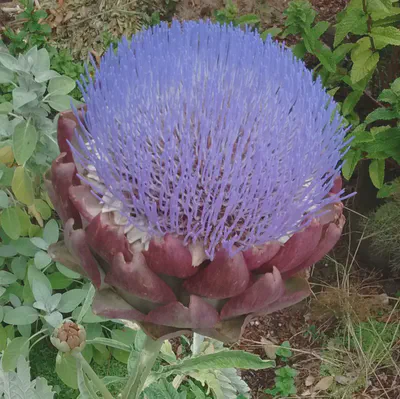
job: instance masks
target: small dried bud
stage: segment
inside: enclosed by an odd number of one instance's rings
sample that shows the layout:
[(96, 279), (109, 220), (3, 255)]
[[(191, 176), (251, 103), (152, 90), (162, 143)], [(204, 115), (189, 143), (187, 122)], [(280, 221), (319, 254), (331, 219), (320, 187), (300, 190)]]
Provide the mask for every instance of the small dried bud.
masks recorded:
[(59, 327), (55, 329), (51, 337), (51, 342), (59, 351), (64, 352), (80, 352), (84, 349), (86, 342), (86, 332), (83, 326), (77, 324), (71, 321), (65, 321)]

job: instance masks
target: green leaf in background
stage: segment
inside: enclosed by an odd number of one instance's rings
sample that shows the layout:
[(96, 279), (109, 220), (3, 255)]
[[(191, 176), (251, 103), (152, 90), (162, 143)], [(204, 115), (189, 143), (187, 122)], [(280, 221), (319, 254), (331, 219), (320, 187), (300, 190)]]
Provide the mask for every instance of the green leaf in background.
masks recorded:
[(73, 281), (72, 280), (61, 273), (58, 272), (54, 272), (48, 276), (51, 285), (55, 290), (64, 289), (71, 285)]
[(14, 130), (13, 137), (13, 150), (15, 159), (19, 165), (23, 165), (32, 155), (35, 151), (38, 138), (38, 134), (37, 131), (31, 122), (27, 121), (23, 121), (16, 126)]
[(45, 252), (43, 251), (39, 251), (35, 254), (34, 259), (34, 263), (36, 267), (40, 270), (44, 269), (45, 267), (49, 265), (52, 261), (51, 257)]
[(12, 371), (16, 368), (18, 359), (22, 354), (26, 359), (29, 354), (29, 342), (28, 338), (24, 337), (18, 337), (13, 339), (8, 345), (5, 350), (2, 359), (2, 366), (4, 371)]
[(92, 304), (94, 297), (95, 293), (95, 289), (93, 285), (91, 284), (88, 291), (87, 296), (76, 319), (78, 324), (82, 321)]
[[(116, 329), (112, 330), (111, 336), (114, 341), (120, 342), (128, 346), (130, 346), (135, 342), (136, 332), (128, 328), (124, 328), (126, 329), (120, 330)], [(113, 349), (112, 352), (113, 356), (119, 361), (127, 365), (129, 358), (129, 352), (126, 352), (126, 350), (117, 349)]]
[(367, 17), (362, 9), (356, 8), (350, 10), (346, 10), (344, 17), (341, 20), (336, 26), (336, 31), (334, 41), (334, 47), (338, 46), (350, 32), (358, 34), (363, 34), (367, 33)]
[(38, 250), (33, 244), (30, 240), (29, 238), (19, 238), (19, 239), (12, 242), (12, 246), (18, 254), (29, 257), (33, 257), (37, 251)]
[(368, 115), (365, 120), (366, 123), (371, 123), (380, 120), (389, 120), (396, 119), (400, 116), (399, 115), (396, 111), (390, 109), (384, 108), (377, 108)]
[(48, 88), (47, 88), (49, 95), (50, 93), (53, 98), (53, 95), (66, 95), (72, 91), (75, 88), (76, 84), (74, 80), (67, 76), (61, 76), (53, 78), (49, 81)]
[(15, 195), (18, 200), (27, 205), (32, 205), (34, 201), (34, 192), (32, 184), (32, 181), (27, 172), (23, 166), (18, 166), (15, 170), (12, 182), (12, 188)]
[(34, 297), (37, 302), (41, 302), (45, 305), (51, 297), (52, 293), (50, 289), (48, 287), (43, 281), (39, 280), (34, 280), (32, 284), (32, 290)]
[(215, 353), (193, 357), (194, 358), (186, 358), (177, 364), (163, 367), (162, 372), (170, 374), (173, 373), (184, 374), (189, 371), (196, 369), (197, 370), (206, 370), (211, 369), (211, 370), (228, 368), (251, 369), (257, 370), (271, 368), (275, 366), (275, 361), (263, 360), (258, 356), (244, 351), (234, 350), (224, 350)]
[(61, 299), (57, 308), (60, 312), (65, 313), (69, 313), (76, 309), (81, 303), (85, 298), (87, 293), (85, 290), (79, 289), (73, 289), (64, 293), (63, 292)]
[(35, 75), (42, 72), (42, 73), (45, 72), (49, 71), (50, 67), (50, 59), (48, 51), (43, 48), (37, 51), (37, 57), (36, 61), (33, 65), (32, 69), (32, 73)]
[(4, 317), (4, 322), (8, 324), (17, 325), (22, 325), (34, 323), (38, 318), (39, 314), (38, 314), (37, 310), (29, 306), (21, 306), (6, 313)]
[[(122, 342), (116, 339), (112, 339), (100, 337), (95, 338), (87, 341), (87, 344), (92, 344), (98, 346), (96, 345), (101, 345), (111, 347), (126, 352), (130, 352), (132, 348), (129, 345)], [(115, 331), (117, 330), (113, 330), (113, 332)]]
[(14, 79), (14, 73), (8, 69), (4, 68), (5, 67), (0, 66), (0, 84), (7, 84), (13, 81)]
[(41, 238), (39, 237), (34, 237), (30, 239), (31, 243), (36, 247), (41, 249), (47, 251), (48, 247), (49, 247), (48, 243)]
[(383, 186), (384, 180), (385, 164), (385, 160), (383, 159), (375, 159), (373, 160), (372, 160), (369, 166), (369, 172), (371, 179), (371, 180), (375, 187), (379, 189)]
[(14, 109), (18, 109), (32, 101), (36, 100), (37, 96), (35, 92), (30, 92), (18, 87), (13, 90), (12, 95), (13, 93), (13, 107)]
[(22, 209), (18, 207), (17, 206), (16, 210), (20, 224), (21, 228), (21, 236), (25, 236), (29, 234), (29, 230), (31, 225), (30, 218), (26, 212)]
[(173, 385), (166, 380), (162, 379), (155, 383), (152, 384), (143, 391), (148, 399), (186, 399), (186, 392), (182, 392), (180, 393), (175, 389)]
[(73, 100), (70, 96), (66, 95), (52, 95), (47, 101), (48, 104), (55, 110), (59, 112), (61, 112), (67, 110), (71, 108), (71, 101), (75, 104), (75, 101), (72, 101)]
[(260, 36), (264, 40), (270, 35), (272, 38), (278, 35), (282, 32), (282, 29), (277, 27), (274, 27), (264, 30)]
[(56, 372), (60, 379), (68, 386), (74, 389), (78, 389), (77, 378), (77, 370), (76, 359), (69, 354), (59, 354), (59, 357), (56, 362)]
[(57, 262), (56, 265), (57, 270), (65, 276), (70, 279), (81, 279), (82, 277), (80, 274), (73, 271), (61, 264), (62, 263)]
[(19, 221), (17, 212), (15, 207), (9, 207), (2, 211), (0, 219), (1, 225), (4, 231), (12, 240), (16, 240), (20, 237), (21, 231), (21, 226)]
[(0, 324), (0, 351), (6, 350), (5, 349), (7, 345), (7, 333), (4, 327)]
[(387, 27), (373, 27), (371, 31), (371, 37), (373, 38), (376, 49), (382, 49), (388, 45), (392, 45), (399, 46), (400, 44), (400, 30), (392, 25)]
[(361, 158), (362, 156), (361, 150), (357, 149), (350, 149), (345, 156), (344, 159), (345, 162), (342, 168), (342, 173), (345, 179), (348, 180), (350, 179), (352, 175), (357, 164)]
[(17, 281), (17, 277), (13, 274), (9, 272), (2, 270), (0, 272), (0, 285), (9, 285)]
[(43, 232), (43, 236), (44, 242), (45, 240), (48, 245), (53, 244), (57, 242), (59, 238), (59, 228), (58, 224), (56, 220), (53, 219), (48, 221), (44, 228)]
[(50, 218), (51, 216), (51, 209), (45, 201), (41, 199), (35, 199), (34, 202), (36, 209), (44, 220), (46, 220)]
[(353, 66), (350, 75), (352, 83), (354, 84), (360, 81), (366, 77), (374, 71), (379, 60), (379, 53), (377, 52), (374, 53), (371, 48), (371, 43), (368, 37), (364, 37), (356, 42), (358, 43), (353, 49), (351, 53), (351, 59), (353, 62)]
[(33, 285), (33, 281), (40, 281), (45, 284), (50, 291), (52, 290), (52, 287), (50, 282), (48, 278), (40, 271), (33, 265), (28, 266), (28, 279), (30, 287), (34, 286)]
[(0, 208), (7, 208), (9, 204), (9, 200), (8, 196), (6, 192), (2, 190), (0, 190)]
[[(7, 114), (13, 111), (13, 105), (9, 102), (4, 102), (0, 104), (0, 114)], [(0, 70), (0, 76), (1, 74), (1, 68)], [(0, 79), (1, 81), (1, 76)]]
[(25, 278), (27, 266), (27, 260), (28, 259), (23, 256), (16, 256), (18, 257), (14, 257), (11, 263), (11, 269), (12, 271), (18, 279), (22, 280)]
[(345, 116), (349, 115), (351, 113), (361, 97), (363, 93), (362, 91), (354, 91), (348, 95), (344, 101), (342, 107), (342, 115)]

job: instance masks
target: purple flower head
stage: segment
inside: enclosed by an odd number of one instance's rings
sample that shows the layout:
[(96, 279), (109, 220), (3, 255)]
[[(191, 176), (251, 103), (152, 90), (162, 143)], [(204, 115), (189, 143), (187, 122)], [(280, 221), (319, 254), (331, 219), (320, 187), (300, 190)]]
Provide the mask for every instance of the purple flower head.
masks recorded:
[(174, 22), (170, 28), (165, 24), (136, 34), (130, 42), (125, 39), (120, 43), (116, 55), (111, 48), (103, 58), (94, 79), (82, 84), (82, 90), (87, 106), (84, 133), (74, 151), (86, 168), (94, 168), (102, 185), (91, 185), (100, 198), (110, 195), (122, 204), (121, 213), (134, 225), (152, 235), (176, 234), (185, 237), (185, 243), (202, 243), (211, 260), (217, 248), (224, 247), (232, 254), (294, 233), (326, 205), (337, 201), (340, 194), (328, 195), (339, 172), (345, 133), (334, 102), (324, 90), (319, 80), (313, 80), (312, 73), (284, 47), (268, 39), (264, 42), (257, 33), (206, 22)]

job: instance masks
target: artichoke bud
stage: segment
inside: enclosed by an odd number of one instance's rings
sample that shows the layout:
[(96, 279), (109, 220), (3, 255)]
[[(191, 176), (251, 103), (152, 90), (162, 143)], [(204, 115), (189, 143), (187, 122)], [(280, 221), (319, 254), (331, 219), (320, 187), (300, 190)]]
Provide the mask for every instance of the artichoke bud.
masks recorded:
[(84, 327), (71, 321), (64, 321), (59, 327), (55, 328), (54, 332), (50, 338), (53, 345), (61, 352), (68, 353), (76, 353), (81, 352), (84, 348), (86, 344), (86, 332)]

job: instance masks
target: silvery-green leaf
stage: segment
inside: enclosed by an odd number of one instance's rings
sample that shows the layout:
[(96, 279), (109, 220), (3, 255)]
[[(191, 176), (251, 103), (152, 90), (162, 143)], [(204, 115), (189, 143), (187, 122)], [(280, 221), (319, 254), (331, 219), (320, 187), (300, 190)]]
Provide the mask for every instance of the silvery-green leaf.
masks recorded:
[(33, 265), (31, 265), (28, 269), (28, 280), (31, 287), (32, 287), (34, 281), (40, 281), (44, 283), (47, 287), (50, 292), (52, 291), (52, 287), (50, 282), (48, 278), (40, 271)]
[[(0, 306), (0, 321), (1, 323), (4, 317), (4, 310), (3, 306)], [(3, 288), (2, 286), (1, 288)]]
[(73, 289), (71, 290), (66, 292), (62, 294), (62, 296), (57, 308), (60, 312), (65, 313), (69, 313), (75, 310), (81, 303), (85, 298), (86, 296), (86, 291), (81, 289)]
[(63, 319), (63, 317), (61, 313), (56, 311), (56, 312), (51, 313), (51, 314), (44, 317), (47, 322), (48, 323), (53, 327), (57, 327), (62, 323)]
[(62, 295), (61, 293), (57, 293), (53, 295), (52, 295), (47, 302), (46, 305), (49, 312), (53, 312), (58, 306), (62, 297)]
[(49, 386), (45, 378), (40, 377), (36, 377), (36, 394), (38, 399), (54, 399), (54, 393), (51, 386)]
[(46, 304), (51, 297), (51, 291), (47, 285), (42, 281), (38, 280), (34, 280), (33, 279), (31, 289), (32, 287), (32, 292), (36, 301)]
[(57, 221), (53, 219), (50, 219), (46, 224), (43, 231), (43, 237), (44, 241), (50, 245), (51, 244), (57, 243), (59, 236), (59, 227)]
[(16, 308), (21, 306), (21, 300), (14, 294), (9, 294), (9, 299), (13, 307)]
[(9, 200), (8, 196), (6, 192), (2, 190), (0, 190), (0, 208), (7, 208), (9, 204)]
[[(0, 114), (7, 114), (13, 111), (13, 105), (9, 102), (4, 102), (0, 104)], [(0, 75), (1, 73), (1, 68), (0, 70)], [(1, 84), (2, 82), (0, 80), (0, 82)], [(0, 79), (1, 80), (1, 77)]]
[(39, 251), (35, 254), (34, 259), (34, 263), (36, 267), (40, 270), (44, 269), (45, 267), (49, 265), (52, 261), (51, 257), (47, 254), (48, 253), (43, 251)]
[(27, 260), (28, 259), (23, 256), (17, 256), (19, 257), (14, 257), (11, 263), (11, 269), (12, 271), (18, 279), (22, 280), (25, 278), (27, 265)]
[(34, 46), (29, 49), (29, 50), (25, 55), (25, 57), (29, 65), (30, 69), (31, 69), (37, 64), (38, 60), (38, 53), (37, 46)]
[(0, 297), (4, 295), (3, 294), (6, 292), (6, 288), (1, 286), (0, 287)]
[(17, 66), (20, 71), (28, 73), (30, 69), (30, 66), (27, 57), (26, 58), (23, 54), (19, 54), (18, 59), (18, 66)]
[(66, 95), (53, 95), (46, 100), (50, 107), (57, 111), (61, 112), (66, 110), (71, 109), (71, 103), (72, 99), (70, 96)]
[(17, 71), (18, 69), (18, 60), (9, 54), (8, 53), (0, 52), (0, 64), (1, 64), (6, 68), (12, 71)]
[(32, 155), (36, 148), (38, 137), (38, 133), (36, 129), (31, 122), (25, 121), (20, 123), (15, 127), (13, 135), (13, 149), (15, 158), (19, 165), (23, 165)]
[(6, 84), (14, 81), (14, 73), (13, 71), (3, 67), (4, 66), (0, 66), (0, 84)]
[(39, 314), (38, 314), (37, 310), (30, 306), (21, 306), (6, 313), (4, 317), (4, 322), (8, 324), (15, 325), (21, 325), (34, 323), (38, 318)]
[(37, 60), (35, 64), (33, 65), (32, 69), (32, 73), (37, 77), (38, 74), (47, 72), (50, 68), (50, 58), (48, 53), (46, 49), (42, 48), (37, 53)]
[(35, 301), (37, 302), (34, 302), (32, 306), (37, 309), (40, 310), (47, 311), (47, 309), (45, 303), (39, 301)]
[(14, 128), (9, 120), (7, 115), (1, 114), (0, 115), (0, 136), (3, 142), (2, 144), (4, 144), (4, 138), (9, 138), (12, 136), (14, 129)]
[(52, 78), (49, 82), (48, 87), (47, 89), (49, 94), (54, 95), (66, 95), (72, 91), (75, 88), (76, 84), (74, 80), (66, 76), (60, 76), (58, 77)]
[(32, 244), (41, 249), (47, 251), (48, 247), (49, 247), (48, 243), (41, 238), (39, 237), (34, 237), (29, 240), (33, 243)]
[(25, 325), (20, 325), (16, 328), (18, 328), (18, 330), (23, 337), (25, 337), (29, 338), (31, 335), (32, 326), (31, 324), (27, 324)]
[(37, 97), (36, 93), (26, 91), (20, 88), (15, 88), (12, 93), (13, 93), (13, 105), (14, 109), (17, 109), (30, 102), (36, 99)]
[(9, 285), (17, 281), (17, 277), (13, 274), (9, 272), (2, 270), (0, 272), (0, 285)]
[(45, 70), (47, 71), (40, 72), (35, 75), (35, 81), (39, 83), (42, 83), (47, 81), (53, 78), (58, 77), (61, 75), (57, 72), (53, 70)]
[(22, 237), (17, 240), (13, 241), (11, 245), (15, 250), (18, 254), (28, 257), (33, 257), (37, 251), (37, 247), (33, 244), (29, 238), (25, 237)]
[(82, 277), (80, 274), (73, 271), (61, 264), (62, 263), (57, 262), (56, 265), (56, 267), (60, 273), (61, 273), (67, 277), (73, 279), (81, 279)]

